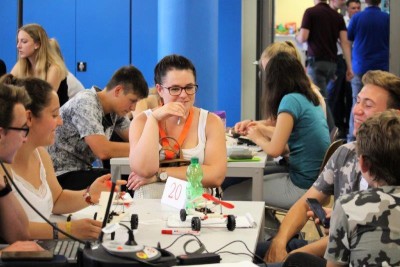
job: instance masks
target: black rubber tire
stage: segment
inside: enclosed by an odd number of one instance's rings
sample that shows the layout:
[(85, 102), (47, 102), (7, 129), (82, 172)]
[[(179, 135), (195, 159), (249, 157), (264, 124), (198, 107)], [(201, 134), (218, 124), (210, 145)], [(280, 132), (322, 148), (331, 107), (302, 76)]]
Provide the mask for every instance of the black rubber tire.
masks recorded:
[(181, 209), (180, 212), (180, 219), (182, 222), (186, 221), (187, 213), (185, 209)]
[(227, 229), (230, 231), (234, 231), (236, 227), (236, 217), (233, 215), (228, 215), (227, 220)]
[(193, 231), (200, 231), (201, 227), (201, 221), (199, 217), (193, 217), (191, 221), (191, 227)]
[(132, 214), (131, 217), (131, 229), (134, 230), (138, 228), (139, 220), (138, 218), (138, 214)]

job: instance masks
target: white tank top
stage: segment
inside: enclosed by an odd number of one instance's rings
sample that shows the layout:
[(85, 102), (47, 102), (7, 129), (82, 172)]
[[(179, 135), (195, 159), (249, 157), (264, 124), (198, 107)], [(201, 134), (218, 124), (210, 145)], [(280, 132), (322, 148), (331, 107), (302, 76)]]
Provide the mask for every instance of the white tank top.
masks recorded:
[[(203, 165), (204, 159), (204, 155), (206, 139), (205, 129), (207, 120), (208, 112), (207, 110), (201, 109), (200, 108), (200, 113), (198, 125), (198, 145), (193, 148), (186, 149), (182, 149), (184, 159), (190, 160), (193, 157), (198, 157), (199, 159), (199, 163)], [(152, 111), (151, 109), (144, 111), (147, 116), (147, 117), (151, 115)], [(160, 154), (160, 159), (164, 158), (163, 152), (161, 156)], [(161, 149), (161, 145), (159, 145), (160, 150)]]
[[(46, 175), (46, 171), (44, 167), (40, 156), (38, 151), (36, 149), (36, 153), (40, 162), (40, 174), (41, 184), (39, 188), (37, 189), (23, 178), (18, 175), (11, 169), (13, 179), (17, 186), (28, 201), (48, 219), (52, 213), (53, 207), (53, 201), (52, 194), (47, 182)], [(29, 221), (36, 222), (44, 222), (44, 220), (26, 203), (15, 189), (13, 187), (13, 192), (20, 202), (26, 213), (28, 217)]]

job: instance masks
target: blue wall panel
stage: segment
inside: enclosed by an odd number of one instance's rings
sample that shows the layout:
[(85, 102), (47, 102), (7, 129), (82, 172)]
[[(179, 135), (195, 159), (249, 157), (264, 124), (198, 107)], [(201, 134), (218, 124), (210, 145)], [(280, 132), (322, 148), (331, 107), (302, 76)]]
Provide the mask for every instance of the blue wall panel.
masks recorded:
[(5, 62), (7, 67), (7, 70), (9, 73), (16, 62), (17, 58), (16, 42), (17, 20), (17, 0), (0, 0), (0, 36), (0, 58)]
[(218, 110), (225, 110), (227, 114), (227, 126), (232, 126), (241, 119), (241, 35), (241, 0), (219, 0), (219, 8), (218, 45), (219, 43), (218, 52)]
[(199, 90), (196, 96), (195, 105), (211, 111), (217, 110), (218, 80), (218, 2), (214, 0), (159, 0), (158, 3), (159, 8), (158, 13), (158, 55), (159, 59), (169, 54), (180, 54), (189, 58), (195, 66), (197, 71), (197, 81), (199, 85)]
[[(24, 0), (24, 11), (23, 24), (34, 22), (43, 25), (50, 37), (54, 37), (59, 41), (67, 66), (83, 83), (87, 88), (95, 84), (103, 88), (115, 70), (124, 65), (133, 64), (142, 71), (149, 86), (153, 86), (153, 69), (160, 58), (171, 53), (182, 53), (193, 61), (198, 71), (198, 80), (200, 88), (195, 104), (210, 110), (225, 110), (227, 114), (227, 125), (232, 126), (240, 120), (241, 98), (241, 0), (145, 0), (104, 0), (100, 1), (96, 0)], [(0, 49), (0, 58), (5, 59), (9, 72), (16, 61), (17, 0), (0, 0)], [(87, 72), (76, 72), (77, 61), (85, 61), (88, 65)], [(164, 24), (163, 17), (169, 12), (176, 14), (173, 24)]]
[(75, 45), (76, 41), (75, 36), (75, 26), (76, 28), (75, 19), (75, 0), (23, 0), (23, 24), (34, 23), (40, 24), (46, 31), (49, 38), (56, 38), (59, 43), (64, 59), (69, 70), (74, 74), (75, 68), (75, 52), (76, 54)]
[(132, 47), (131, 45), (132, 53), (132, 64), (141, 70), (149, 86), (150, 87), (154, 86), (154, 68), (158, 61), (157, 52), (157, 40), (158, 36), (157, 25), (158, 0), (132, 0)]
[(107, 1), (89, 0), (77, 1), (76, 6), (76, 62), (80, 61), (87, 62), (87, 72), (77, 72), (77, 78), (88, 88), (95, 84), (103, 89), (115, 71), (121, 67), (129, 64), (130, 54), (130, 0)]

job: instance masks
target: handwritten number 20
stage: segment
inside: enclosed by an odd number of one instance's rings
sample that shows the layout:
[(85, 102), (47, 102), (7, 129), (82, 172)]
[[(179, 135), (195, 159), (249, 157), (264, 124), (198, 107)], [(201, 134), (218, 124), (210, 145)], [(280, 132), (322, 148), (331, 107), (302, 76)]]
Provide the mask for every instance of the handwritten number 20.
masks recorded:
[(172, 189), (168, 196), (171, 200), (172, 199), (178, 200), (180, 197), (182, 190), (182, 185), (180, 184), (177, 185), (176, 183), (172, 183), (170, 188)]

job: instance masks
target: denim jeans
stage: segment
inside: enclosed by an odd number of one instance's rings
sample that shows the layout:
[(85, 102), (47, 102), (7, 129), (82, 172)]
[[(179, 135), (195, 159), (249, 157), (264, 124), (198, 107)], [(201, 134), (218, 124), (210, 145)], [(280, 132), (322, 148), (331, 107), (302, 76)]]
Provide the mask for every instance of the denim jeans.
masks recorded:
[(318, 257), (310, 254), (298, 252), (290, 255), (288, 257), (283, 265), (283, 267), (325, 267), (327, 263), (327, 262), (324, 258)]
[(362, 82), (362, 78), (363, 74), (359, 75), (358, 74), (354, 74), (354, 76), (351, 82), (352, 90), (352, 101), (353, 99), (352, 107), (352, 111), (350, 116), (349, 125), (349, 133), (347, 137), (347, 142), (350, 142), (355, 141), (355, 136), (353, 135), (354, 129), (354, 124), (353, 109), (357, 100), (358, 93), (360, 92), (363, 86)]
[[(287, 243), (286, 249), (288, 253), (296, 249), (304, 246), (308, 244), (308, 241), (294, 238)], [(256, 255), (262, 259), (263, 259), (271, 244), (272, 240), (268, 240), (268, 241), (261, 242), (257, 244), (256, 251)], [(268, 264), (268, 266), (280, 266), (284, 263), (275, 263), (273, 264)], [(255, 264), (256, 263), (260, 263), (259, 259), (254, 259)]]
[(326, 90), (328, 82), (334, 79), (337, 66), (337, 63), (328, 61), (319, 61), (309, 60), (308, 58), (307, 65), (307, 72), (310, 77), (314, 83), (316, 85), (319, 87), (320, 91), (324, 98), (326, 98), (327, 94)]
[(349, 125), (349, 119), (351, 111), (352, 103), (352, 95), (351, 84), (346, 79), (346, 74), (347, 68), (346, 63), (343, 56), (338, 56), (337, 69), (335, 75), (336, 79), (330, 81), (327, 86), (327, 103), (331, 111), (334, 118), (334, 122), (337, 127), (343, 131), (348, 129)]

